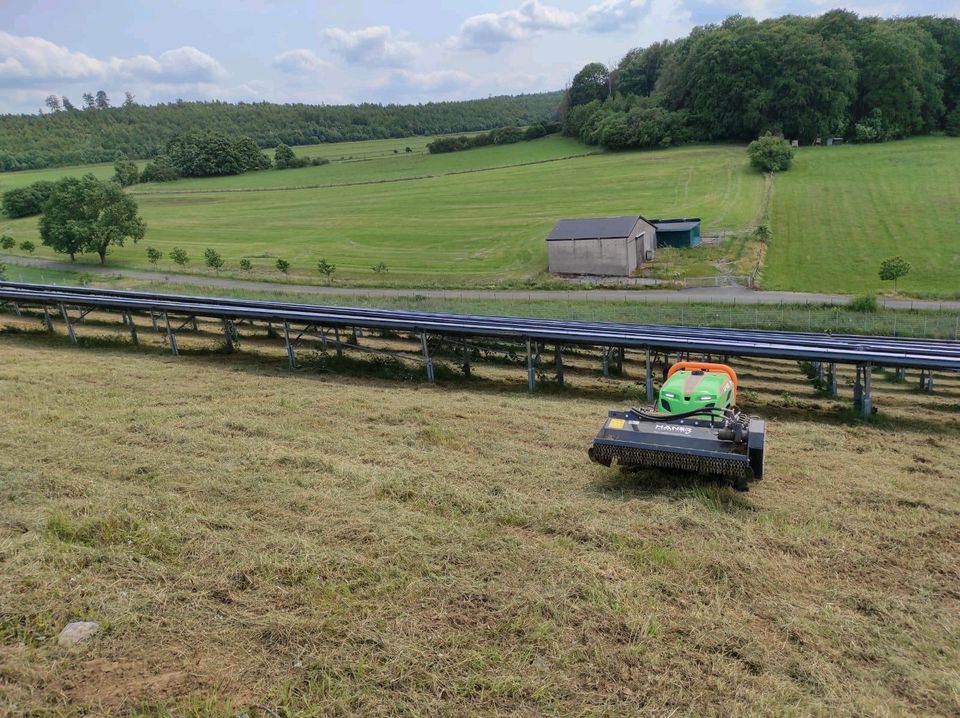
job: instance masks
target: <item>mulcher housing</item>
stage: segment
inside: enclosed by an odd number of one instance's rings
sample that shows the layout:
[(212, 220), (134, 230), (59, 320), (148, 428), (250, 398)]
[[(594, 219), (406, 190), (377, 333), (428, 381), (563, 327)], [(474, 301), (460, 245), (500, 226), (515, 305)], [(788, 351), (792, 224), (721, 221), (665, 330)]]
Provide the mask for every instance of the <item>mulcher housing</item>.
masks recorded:
[[(592, 461), (608, 466), (615, 460), (622, 466), (632, 468), (653, 467), (688, 471), (731, 478), (739, 489), (745, 488), (748, 481), (762, 478), (765, 432), (765, 423), (761, 418), (747, 416), (736, 407), (736, 374), (728, 366), (696, 362), (682, 362), (672, 367), (658, 399), (656, 411), (649, 412), (633, 408), (626, 411), (611, 411), (589, 450)], [(668, 406), (674, 411), (664, 411)]]

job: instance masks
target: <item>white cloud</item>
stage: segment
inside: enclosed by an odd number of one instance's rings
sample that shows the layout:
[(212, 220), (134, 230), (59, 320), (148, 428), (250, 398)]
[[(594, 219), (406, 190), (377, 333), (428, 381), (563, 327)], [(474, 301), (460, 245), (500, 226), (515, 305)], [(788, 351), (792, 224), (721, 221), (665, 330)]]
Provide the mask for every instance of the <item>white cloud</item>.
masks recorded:
[(404, 39), (396, 34), (387, 26), (374, 26), (355, 31), (348, 31), (337, 28), (324, 29), (322, 33), (330, 48), (349, 63), (358, 65), (392, 67), (401, 67), (410, 65), (420, 54), (420, 47), (415, 43)]
[(433, 93), (443, 94), (463, 89), (473, 84), (473, 78), (467, 73), (456, 70), (445, 70), (419, 73), (406, 70), (395, 70), (374, 83), (374, 87), (386, 89), (396, 94), (405, 96), (410, 94)]
[(650, 10), (650, 0), (604, 0), (599, 3), (588, 8), (584, 14), (583, 21), (587, 29), (602, 33), (615, 32), (636, 27), (642, 19), (648, 15)]
[(518, 9), (495, 13), (489, 13), (473, 16), (465, 20), (455, 41), (456, 45), (465, 49), (474, 49), (492, 53), (498, 51), (503, 45), (528, 39), (545, 31), (572, 29), (579, 21), (577, 14), (547, 5), (543, 5), (537, 0), (526, 0)]
[(113, 58), (101, 60), (80, 52), (75, 52), (40, 37), (18, 36), (0, 31), (0, 86), (21, 86), (45, 83), (71, 83), (90, 80), (107, 81), (114, 79), (140, 79), (173, 85), (210, 82), (225, 77), (226, 71), (216, 60), (193, 47), (182, 47), (164, 52), (156, 58), (144, 55), (127, 58)]
[(322, 69), (331, 67), (330, 63), (321, 59), (312, 51), (308, 49), (293, 49), (280, 54), (274, 57), (272, 63), (273, 67), (283, 72), (291, 74), (312, 74)]

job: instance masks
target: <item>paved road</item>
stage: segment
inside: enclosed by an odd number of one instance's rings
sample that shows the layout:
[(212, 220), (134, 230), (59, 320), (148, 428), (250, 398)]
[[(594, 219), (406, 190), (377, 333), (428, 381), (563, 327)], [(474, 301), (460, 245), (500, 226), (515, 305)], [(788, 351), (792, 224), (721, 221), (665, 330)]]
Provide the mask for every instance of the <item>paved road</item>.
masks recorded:
[[(773, 291), (754, 291), (742, 287), (696, 288), (677, 290), (639, 290), (607, 289), (558, 291), (549, 290), (417, 289), (338, 287), (290, 284), (182, 274), (174, 274), (107, 267), (28, 257), (0, 256), (5, 263), (42, 269), (77, 272), (153, 282), (165, 282), (209, 288), (265, 292), (277, 292), (321, 296), (326, 295), (372, 297), (422, 297), (456, 299), (546, 300), (551, 299), (599, 301), (740, 303), (747, 304), (846, 304), (850, 299), (849, 295)], [(880, 299), (879, 303), (886, 307), (932, 310), (945, 309), (960, 310), (960, 301), (941, 301)]]

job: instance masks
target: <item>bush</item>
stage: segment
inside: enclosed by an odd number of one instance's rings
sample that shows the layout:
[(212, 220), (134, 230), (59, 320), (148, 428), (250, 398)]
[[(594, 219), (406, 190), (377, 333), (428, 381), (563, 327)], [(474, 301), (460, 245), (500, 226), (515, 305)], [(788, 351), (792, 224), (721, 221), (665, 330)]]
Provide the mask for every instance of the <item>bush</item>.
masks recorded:
[(336, 266), (328, 262), (325, 258), (321, 258), (317, 265), (318, 271), (326, 277), (328, 282), (335, 271), (336, 270)]
[(849, 302), (849, 309), (856, 312), (867, 313), (875, 313), (879, 308), (878, 302), (875, 294), (865, 294), (856, 297)]
[(7, 216), (11, 218), (16, 218), (40, 214), (44, 205), (54, 191), (55, 183), (47, 181), (39, 181), (25, 187), (13, 189), (4, 193), (0, 205)]
[(204, 257), (205, 265), (209, 268), (215, 269), (218, 273), (224, 264), (224, 261), (221, 255), (215, 250), (211, 248), (207, 248), (204, 253)]
[(163, 253), (160, 251), (152, 247), (148, 247), (146, 250), (146, 254), (149, 262), (154, 265), (163, 257)]
[(140, 178), (140, 182), (164, 182), (176, 180), (180, 178), (180, 173), (174, 165), (169, 157), (165, 155), (158, 155), (154, 160), (144, 168)]
[(2, 280), (6, 279), (6, 274), (7, 266), (2, 262), (0, 262), (0, 280)]
[(912, 264), (900, 256), (895, 256), (882, 261), (880, 266), (879, 275), (880, 279), (884, 281), (894, 281), (894, 291), (897, 291), (897, 283), (898, 279), (908, 274), (912, 268)]
[(387, 266), (382, 260), (372, 267), (372, 271), (379, 275), (383, 274), (389, 271)]
[(140, 178), (139, 171), (135, 162), (125, 159), (118, 159), (114, 164), (115, 173), (113, 180), (118, 183), (121, 187), (126, 187), (134, 185), (138, 183)]
[(178, 134), (168, 142), (165, 153), (181, 175), (185, 177), (203, 177), (241, 174), (247, 171), (266, 169), (270, 167), (272, 163), (251, 138), (244, 136), (230, 136), (220, 132), (208, 130), (193, 130)]
[(786, 171), (790, 167), (793, 157), (793, 149), (788, 142), (781, 137), (777, 137), (768, 133), (749, 144), (747, 152), (752, 166), (762, 171), (771, 172)]
[(28, 254), (32, 254), (35, 250), (35, 244), (28, 240), (27, 240), (20, 243), (19, 248), (23, 251), (27, 252)]
[(190, 260), (185, 250), (175, 246), (170, 252), (170, 257), (178, 266), (184, 266)]
[(250, 271), (252, 268), (252, 262), (246, 258), (242, 258), (239, 263), (240, 269), (244, 271)]
[(290, 264), (288, 261), (281, 258), (278, 258), (275, 265), (278, 271), (282, 273), (287, 274), (290, 268)]
[(7, 250), (12, 249), (16, 244), (15, 240), (12, 236), (4, 234), (0, 239), (0, 248)]

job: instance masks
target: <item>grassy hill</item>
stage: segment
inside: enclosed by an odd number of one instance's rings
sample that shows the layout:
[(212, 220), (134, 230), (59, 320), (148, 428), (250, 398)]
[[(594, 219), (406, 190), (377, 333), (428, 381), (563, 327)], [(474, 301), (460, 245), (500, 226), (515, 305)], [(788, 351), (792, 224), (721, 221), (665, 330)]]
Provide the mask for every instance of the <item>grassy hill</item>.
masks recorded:
[[(0, 714), (258, 716), (266, 705), (282, 715), (573, 714), (780, 715), (957, 714), (956, 667), (960, 659), (955, 560), (960, 466), (957, 377), (937, 376), (935, 396), (919, 405), (911, 387), (875, 378), (874, 399), (884, 419), (871, 425), (848, 421), (848, 405), (821, 398), (791, 362), (736, 361), (745, 408), (769, 418), (767, 477), (744, 496), (697, 479), (650, 472), (637, 477), (588, 463), (584, 450), (608, 408), (635, 400), (642, 357), (628, 356), (626, 380), (600, 378), (597, 356), (569, 357), (568, 389), (527, 394), (523, 366), (476, 362), (472, 381), (447, 378), (435, 387), (420, 384), (418, 368), (405, 381), (374, 378), (375, 367), (315, 356), (313, 368), (289, 373), (281, 344), (245, 327), (241, 355), (216, 356), (217, 325), (181, 335), (182, 358), (170, 359), (142, 319), (140, 350), (116, 341), (117, 317), (108, 332), (91, 315), (80, 330), (85, 349), (39, 334), (37, 322), (4, 315), (1, 323), (21, 330), (0, 332), (0, 500)], [(56, 648), (56, 635), (65, 622), (96, 619), (106, 631), (76, 652)]]
[(913, 264), (912, 273), (898, 283), (901, 290), (920, 294), (955, 295), (960, 291), (960, 138), (925, 137), (878, 145), (854, 145), (800, 149), (792, 169), (776, 178), (771, 211), (773, 238), (769, 248), (763, 279), (764, 288), (851, 293), (892, 289), (892, 284), (879, 281), (878, 270), (881, 259), (900, 254)]
[[(320, 281), (314, 265), (322, 256), (337, 265), (337, 279), (358, 283), (376, 280), (369, 267), (383, 260), (390, 270), (384, 281), (401, 284), (475, 285), (524, 280), (542, 273), (547, 265), (544, 238), (557, 218), (638, 212), (652, 215), (700, 215), (709, 230), (744, 228), (754, 220), (762, 189), (762, 178), (748, 168), (742, 148), (733, 146), (692, 147), (654, 152), (587, 155), (585, 146), (565, 138), (550, 137), (530, 142), (435, 156), (418, 152), (394, 154), (400, 143), (390, 145), (386, 153), (372, 142), (343, 155), (341, 145), (322, 149), (334, 153), (336, 161), (324, 166), (137, 187), (135, 192), (148, 227), (146, 241), (115, 250), (108, 260), (115, 266), (147, 268), (144, 244), (167, 252), (176, 245), (185, 248), (193, 259), (191, 270), (200, 272), (203, 249), (215, 247), (235, 272), (240, 258), (251, 258), (256, 267), (276, 277), (272, 267), (277, 256), (290, 260), (294, 279)], [(17, 240), (36, 239), (36, 218), (1, 223)], [(373, 158), (362, 161), (343, 159), (365, 152), (373, 152)], [(167, 271), (174, 267), (167, 259), (160, 265)], [(37, 254), (54, 256), (42, 247)]]
[[(114, 266), (147, 269), (146, 244), (167, 253), (175, 246), (185, 247), (192, 259), (185, 271), (202, 272), (203, 249), (213, 247), (226, 258), (226, 274), (238, 274), (240, 258), (251, 258), (257, 278), (281, 279), (273, 266), (278, 256), (291, 262), (293, 281), (320, 282), (315, 263), (323, 256), (337, 266), (336, 281), (346, 284), (467, 287), (521, 283), (544, 276), (546, 257), (543, 239), (557, 218), (621, 213), (702, 216), (705, 231), (749, 230), (763, 210), (763, 178), (747, 166), (743, 149), (737, 146), (696, 146), (649, 152), (599, 153), (573, 140), (554, 136), (530, 142), (438, 155), (426, 153), (427, 138), (332, 144), (296, 148), (300, 155), (327, 157), (330, 165), (133, 187), (149, 230), (144, 243), (115, 250), (108, 260)], [(900, 283), (900, 290), (919, 295), (953, 297), (960, 286), (960, 248), (957, 231), (960, 202), (960, 139), (926, 137), (885, 144), (800, 149), (793, 169), (776, 177), (769, 209), (773, 233), (762, 278), (763, 288), (848, 293), (893, 289), (876, 276), (881, 259), (900, 253), (913, 264), (913, 272)], [(655, 276), (717, 274), (719, 264), (750, 272), (755, 252), (736, 239), (724, 247), (664, 253)], [(90, 171), (105, 179), (114, 173), (110, 164), (84, 167), (0, 174), (0, 191), (34, 181)], [(36, 219), (0, 220), (0, 231), (37, 242)], [(370, 267), (383, 261), (389, 273), (375, 276)], [(165, 273), (179, 270), (166, 258), (158, 265)], [(41, 246), (38, 256), (55, 256)]]

